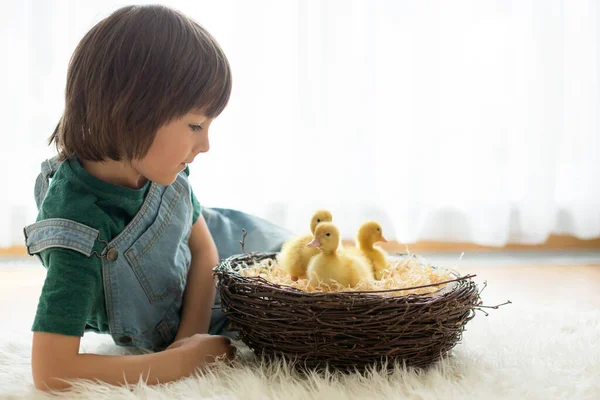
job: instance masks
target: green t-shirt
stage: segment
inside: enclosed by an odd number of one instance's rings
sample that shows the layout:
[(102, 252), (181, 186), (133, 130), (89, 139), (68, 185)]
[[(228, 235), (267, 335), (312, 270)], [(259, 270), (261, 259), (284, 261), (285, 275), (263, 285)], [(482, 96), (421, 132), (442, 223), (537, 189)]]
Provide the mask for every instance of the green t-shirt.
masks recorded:
[[(32, 330), (74, 336), (82, 336), (84, 331), (109, 332), (102, 275), (102, 261), (96, 256), (87, 257), (77, 251), (61, 248), (50, 248), (40, 253), (44, 266), (48, 269), (33, 325)], [(150, 181), (141, 189), (136, 190), (114, 185), (98, 179), (87, 172), (75, 157), (62, 163), (52, 180), (46, 196), (40, 208), (37, 220), (52, 218), (63, 218), (78, 222), (100, 231), (100, 238), (108, 242), (117, 236), (136, 215), (143, 203), (150, 186)], [(192, 192), (193, 222), (197, 220), (202, 208)], [(93, 249), (100, 253), (105, 245), (98, 241)]]

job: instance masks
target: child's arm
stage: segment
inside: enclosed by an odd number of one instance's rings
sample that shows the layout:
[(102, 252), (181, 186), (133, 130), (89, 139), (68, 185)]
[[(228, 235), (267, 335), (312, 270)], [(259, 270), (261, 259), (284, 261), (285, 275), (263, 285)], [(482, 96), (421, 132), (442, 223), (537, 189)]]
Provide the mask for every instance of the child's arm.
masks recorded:
[(197, 333), (207, 333), (209, 326), (212, 308), (216, 291), (212, 270), (219, 262), (217, 249), (202, 214), (192, 228), (189, 243), (192, 256), (191, 266), (188, 275), (183, 301), (183, 306), (181, 321), (175, 341), (191, 336)]
[(79, 354), (80, 337), (40, 332), (34, 332), (32, 354), (32, 373), (36, 388), (43, 390), (62, 390), (71, 386), (62, 379), (81, 379), (98, 380), (111, 384), (137, 383), (140, 378), (150, 384), (169, 382), (192, 374), (195, 369), (214, 360), (216, 356), (225, 355), (230, 358), (234, 357), (235, 351), (228, 338), (222, 336), (196, 335), (180, 341), (176, 347), (161, 352), (141, 355), (116, 356), (89, 354)]

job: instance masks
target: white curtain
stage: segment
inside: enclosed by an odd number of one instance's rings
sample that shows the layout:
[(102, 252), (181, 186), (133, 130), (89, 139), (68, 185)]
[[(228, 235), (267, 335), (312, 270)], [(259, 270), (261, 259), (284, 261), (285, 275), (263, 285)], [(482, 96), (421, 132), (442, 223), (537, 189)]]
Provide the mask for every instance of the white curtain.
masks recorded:
[[(205, 26), (220, 42), (233, 66), (234, 86), (229, 106), (211, 127), (211, 152), (197, 158), (190, 177), (201, 202), (208, 206), (233, 207), (262, 216), (300, 232), (307, 231), (309, 217), (315, 208), (329, 208), (345, 237), (353, 237), (360, 222), (368, 218), (380, 220), (387, 237), (405, 243), (429, 239), (500, 245), (510, 242), (541, 243), (552, 233), (571, 234), (583, 239), (600, 237), (599, 27), (600, 8), (596, 0), (556, 0), (352, 1), (264, 0), (196, 1), (163, 1), (184, 12)], [(2, 128), (0, 134), (2, 193), (0, 197), (0, 246), (22, 243), (21, 227), (35, 218), (32, 186), (41, 160), (54, 154), (45, 142), (61, 115), (68, 59), (80, 38), (93, 24), (127, 2), (64, 1), (32, 0), (10, 2), (2, 8), (1, 40)]]

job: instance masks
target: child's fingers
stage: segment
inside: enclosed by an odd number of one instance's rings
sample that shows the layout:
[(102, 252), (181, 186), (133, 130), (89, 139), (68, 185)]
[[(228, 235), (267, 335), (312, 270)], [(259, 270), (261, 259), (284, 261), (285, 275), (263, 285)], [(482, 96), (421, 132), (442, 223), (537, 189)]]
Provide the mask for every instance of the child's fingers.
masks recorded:
[(237, 353), (237, 349), (235, 346), (231, 345), (228, 347), (227, 354), (227, 358), (230, 360), (234, 360), (236, 357)]
[(184, 344), (185, 341), (183, 340), (179, 340), (174, 342), (165, 349), (168, 350), (180, 347)]
[(221, 337), (224, 341), (226, 345), (231, 345), (231, 339), (225, 336), (221, 336)]

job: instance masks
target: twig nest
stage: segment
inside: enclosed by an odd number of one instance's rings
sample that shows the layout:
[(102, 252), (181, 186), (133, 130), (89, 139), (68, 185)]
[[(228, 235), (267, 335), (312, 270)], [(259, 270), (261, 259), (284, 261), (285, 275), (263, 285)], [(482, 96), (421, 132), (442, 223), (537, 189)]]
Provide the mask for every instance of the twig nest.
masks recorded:
[(276, 253), (253, 253), (238, 255), (228, 258), (215, 268), (223, 309), (229, 316), (232, 330), (239, 332), (241, 340), (259, 355), (267, 357), (283, 357), (292, 361), (300, 368), (331, 367), (343, 370), (361, 369), (383, 361), (405, 363), (410, 366), (425, 367), (441, 358), (460, 341), (466, 323), (473, 318), (480, 299), (476, 284), (468, 277), (459, 277), (453, 272), (422, 264), (417, 256), (391, 260), (391, 266), (380, 281), (361, 281), (354, 289), (337, 285), (312, 285), (305, 279), (294, 280), (276, 264)]

